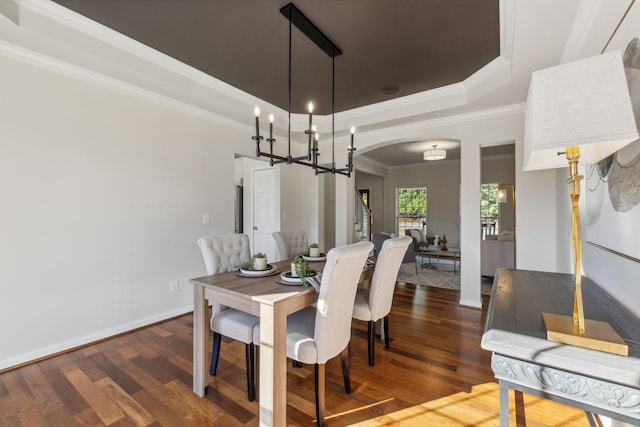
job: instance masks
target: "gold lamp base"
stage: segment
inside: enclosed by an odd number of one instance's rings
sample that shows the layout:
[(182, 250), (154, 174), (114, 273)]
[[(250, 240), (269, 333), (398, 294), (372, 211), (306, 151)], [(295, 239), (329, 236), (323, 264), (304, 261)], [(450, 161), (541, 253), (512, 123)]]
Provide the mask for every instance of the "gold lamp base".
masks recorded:
[(628, 356), (628, 346), (624, 341), (613, 329), (609, 324), (605, 322), (585, 319), (585, 336), (574, 335), (573, 317), (543, 312), (543, 317), (547, 331), (547, 339), (551, 341), (562, 343), (620, 355), (624, 356)]

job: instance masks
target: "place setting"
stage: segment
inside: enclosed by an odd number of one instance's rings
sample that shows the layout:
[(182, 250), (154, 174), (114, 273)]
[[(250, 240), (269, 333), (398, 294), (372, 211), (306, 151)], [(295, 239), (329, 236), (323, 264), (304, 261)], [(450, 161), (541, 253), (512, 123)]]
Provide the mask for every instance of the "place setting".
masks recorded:
[(308, 253), (301, 254), (301, 256), (305, 261), (312, 262), (322, 262), (326, 261), (326, 253), (321, 252), (319, 247), (317, 243), (312, 243), (309, 247)]
[[(314, 262), (308, 260), (309, 257), (305, 254), (299, 254), (291, 263), (291, 267), (289, 271), (283, 272), (276, 278), (276, 282), (283, 285), (294, 286), (312, 286), (317, 291), (319, 291), (321, 274), (309, 267), (309, 262)], [(321, 258), (318, 246), (313, 243), (310, 249), (317, 249), (317, 251), (310, 251), (310, 253), (318, 256), (310, 257), (316, 259)], [(326, 260), (326, 256), (321, 260)]]
[(262, 277), (274, 275), (278, 273), (278, 268), (273, 264), (268, 264), (266, 255), (260, 252), (252, 256), (250, 261), (240, 265), (236, 274), (241, 277)]

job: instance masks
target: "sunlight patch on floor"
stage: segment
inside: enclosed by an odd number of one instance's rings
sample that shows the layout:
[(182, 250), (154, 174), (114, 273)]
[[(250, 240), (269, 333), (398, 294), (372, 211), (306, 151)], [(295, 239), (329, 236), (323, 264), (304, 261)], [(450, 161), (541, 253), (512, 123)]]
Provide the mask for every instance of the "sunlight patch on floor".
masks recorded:
[[(427, 426), (458, 427), (467, 426), (490, 427), (499, 427), (499, 385), (495, 383), (486, 383), (472, 387), (471, 392), (461, 392), (428, 402), (358, 423), (352, 425), (364, 427), (391, 426)], [(524, 394), (525, 413), (527, 422), (540, 427), (588, 427), (589, 423), (583, 411), (542, 398)], [(513, 390), (510, 390), (510, 426), (516, 426), (516, 419)]]

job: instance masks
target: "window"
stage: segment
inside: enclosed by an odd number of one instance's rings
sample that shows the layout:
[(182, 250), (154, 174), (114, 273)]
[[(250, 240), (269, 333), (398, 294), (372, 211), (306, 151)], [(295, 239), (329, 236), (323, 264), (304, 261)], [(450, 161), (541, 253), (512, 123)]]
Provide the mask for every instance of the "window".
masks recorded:
[(497, 199), (497, 195), (499, 184), (495, 183), (489, 184), (481, 184), (481, 224), (482, 236), (483, 240), (487, 234), (499, 234), (499, 223), (498, 219), (499, 215), (499, 205)]
[(404, 235), (404, 230), (409, 229), (422, 229), (426, 232), (427, 197), (427, 191), (426, 187), (420, 187), (418, 188), (401, 188), (397, 189), (397, 201), (396, 205), (397, 231), (398, 235)]
[(359, 190), (358, 190), (361, 196), (363, 202), (368, 209), (369, 207), (369, 189), (361, 189)]

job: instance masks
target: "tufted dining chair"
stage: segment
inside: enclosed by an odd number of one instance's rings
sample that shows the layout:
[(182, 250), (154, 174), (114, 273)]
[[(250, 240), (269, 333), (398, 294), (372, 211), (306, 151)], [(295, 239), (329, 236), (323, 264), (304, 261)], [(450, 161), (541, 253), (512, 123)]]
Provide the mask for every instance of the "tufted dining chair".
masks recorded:
[(276, 243), (280, 256), (280, 260), (293, 259), (295, 256), (308, 250), (309, 246), (308, 240), (305, 231), (301, 230), (299, 231), (283, 231), (273, 232), (272, 235)]
[[(210, 325), (213, 332), (213, 340), (210, 370), (210, 375), (216, 375), (222, 335), (244, 343), (245, 349), (247, 380), (247, 390), (249, 402), (255, 400), (255, 384), (253, 330), (255, 326), (259, 324), (259, 318), (253, 315), (218, 304), (213, 301), (212, 306), (212, 314)], [(208, 274), (212, 275), (230, 271), (251, 259), (248, 236), (243, 234), (226, 234), (201, 237), (197, 242), (202, 254)]]
[[(350, 394), (350, 385), (348, 361), (348, 346), (351, 335), (351, 320), (357, 285), (368, 255), (374, 246), (369, 240), (333, 248), (328, 252), (325, 266), (322, 273), (320, 288), (316, 307), (307, 307), (288, 316), (287, 321), (286, 346), (287, 357), (305, 364), (314, 364), (316, 412), (318, 426), (324, 426), (325, 390), (325, 362), (341, 353), (345, 391)], [(254, 330), (254, 342), (259, 342), (259, 324)]]
[(381, 250), (378, 254), (370, 287), (358, 287), (353, 310), (353, 318), (359, 320), (368, 322), (368, 360), (370, 367), (375, 365), (375, 324), (379, 319), (383, 319), (384, 329), (385, 348), (389, 348), (389, 337), (388, 316), (391, 309), (397, 276), (405, 254), (412, 242), (411, 236), (405, 236), (396, 238), (390, 238), (383, 241)]

